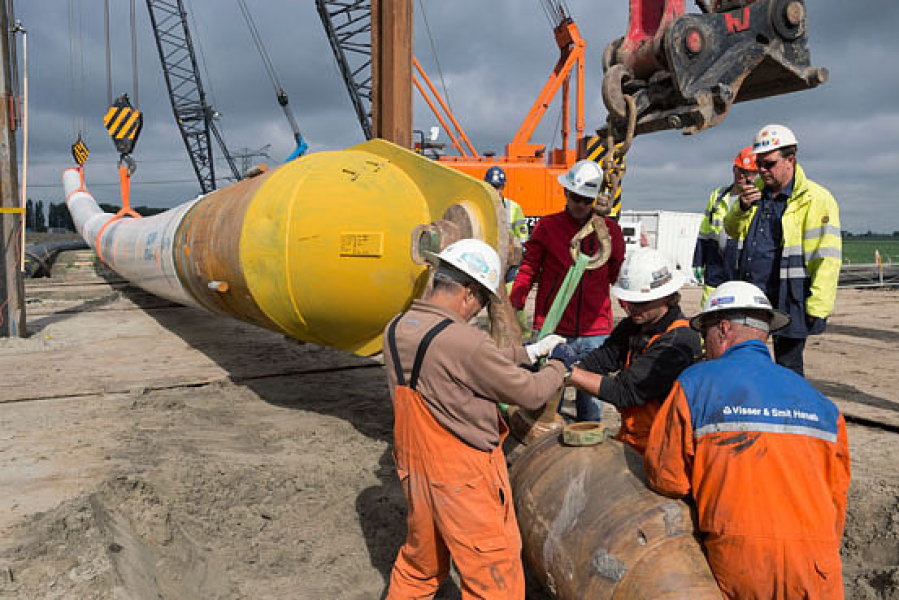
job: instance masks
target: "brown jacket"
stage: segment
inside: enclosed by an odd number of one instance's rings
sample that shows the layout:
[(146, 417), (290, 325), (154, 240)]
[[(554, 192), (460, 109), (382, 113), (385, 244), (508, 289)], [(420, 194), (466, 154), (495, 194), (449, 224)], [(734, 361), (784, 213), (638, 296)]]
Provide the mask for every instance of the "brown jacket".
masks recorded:
[[(454, 322), (434, 338), (425, 356), (416, 389), (420, 392), (433, 416), (443, 427), (474, 448), (491, 452), (499, 443), (497, 403), (513, 404), (532, 409), (542, 406), (562, 384), (565, 368), (560, 362), (550, 361), (536, 374), (517, 365), (531, 363), (523, 346), (499, 349), (486, 333), (468, 324), (457, 314), (424, 300), (416, 300), (409, 311), (401, 315), (396, 328), (396, 345), (405, 378), (409, 381), (416, 352), (422, 337), (443, 319), (449, 318)], [(391, 397), (396, 385), (395, 370), (385, 331), (384, 358)]]

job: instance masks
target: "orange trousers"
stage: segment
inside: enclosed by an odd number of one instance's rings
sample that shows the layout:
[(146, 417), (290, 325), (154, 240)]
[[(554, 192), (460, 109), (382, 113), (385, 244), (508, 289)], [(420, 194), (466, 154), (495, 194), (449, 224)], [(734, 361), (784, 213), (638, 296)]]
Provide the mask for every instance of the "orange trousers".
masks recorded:
[(725, 597), (732, 600), (843, 600), (844, 595), (841, 564), (838, 543), (791, 540), (778, 540), (735, 536), (708, 536), (704, 541), (709, 564)]
[[(408, 507), (406, 540), (399, 552), (391, 574), (387, 600), (431, 599), (447, 575), (451, 556), (460, 575), (462, 600), (523, 600), (525, 595), (520, 536), (514, 510), (505, 458), (500, 446), (489, 454), (472, 448), (447, 431), (434, 419), (419, 393), (405, 386), (397, 386), (394, 395), (395, 419), (395, 444), (394, 457)], [(507, 431), (498, 414), (503, 439)]]

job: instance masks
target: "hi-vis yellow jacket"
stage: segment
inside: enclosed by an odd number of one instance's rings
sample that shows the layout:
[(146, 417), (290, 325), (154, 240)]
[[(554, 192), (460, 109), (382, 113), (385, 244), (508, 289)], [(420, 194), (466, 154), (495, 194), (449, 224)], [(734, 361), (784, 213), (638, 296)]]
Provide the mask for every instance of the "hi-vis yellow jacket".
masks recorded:
[[(842, 241), (838, 205), (830, 193), (822, 186), (806, 178), (802, 167), (797, 163), (795, 167), (793, 192), (787, 203), (781, 222), (783, 230), (783, 248), (780, 266), (779, 309), (791, 315), (792, 323), (778, 334), (788, 337), (804, 337), (810, 333), (805, 320), (806, 315), (823, 319), (833, 311), (842, 257)], [(725, 231), (742, 245), (757, 210), (757, 205), (744, 212), (738, 201), (734, 203), (724, 220)], [(763, 187), (760, 179), (755, 185)]]
[(503, 202), (510, 231), (514, 237), (518, 239), (523, 244), (528, 240), (529, 234), (529, 230), (527, 220), (521, 206), (516, 202), (508, 198), (504, 197)]
[(737, 242), (724, 232), (723, 220), (735, 200), (735, 196), (731, 195), (733, 183), (713, 190), (709, 198), (699, 230), (693, 258), (693, 267), (703, 267), (703, 294), (700, 306), (704, 306), (708, 298), (718, 285), (736, 278), (737, 262)]

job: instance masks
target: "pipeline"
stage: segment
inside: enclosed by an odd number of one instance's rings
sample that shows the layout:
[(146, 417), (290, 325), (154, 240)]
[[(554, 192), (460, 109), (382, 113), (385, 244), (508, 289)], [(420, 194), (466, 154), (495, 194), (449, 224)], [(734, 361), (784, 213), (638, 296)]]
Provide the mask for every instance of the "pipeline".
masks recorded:
[[(138, 287), (171, 301), (242, 320), (300, 340), (347, 350), (365, 356), (379, 352), (385, 323), (423, 293), (429, 278), (422, 251), (438, 251), (459, 238), (476, 237), (494, 246), (505, 262), (510, 251), (504, 212), (495, 191), (487, 184), (382, 140), (370, 140), (346, 150), (311, 154), (148, 218), (122, 220), (100, 210), (85, 186), (83, 169), (69, 169), (63, 173), (66, 201), (77, 230), (109, 267)], [(531, 443), (513, 465), (512, 478), (526, 557), (542, 582), (560, 599), (721, 598), (693, 532), (691, 513), (684, 503), (659, 497), (646, 489), (639, 457), (615, 442), (580, 449), (561, 446), (553, 434)]]
[(88, 245), (82, 240), (73, 240), (75, 241), (56, 242), (26, 246), (23, 272), (26, 278), (50, 277), (53, 265), (59, 254), (63, 252), (88, 249)]
[(690, 507), (686, 503), (657, 495), (646, 486), (642, 457), (614, 439), (592, 446), (565, 446), (558, 435), (547, 435), (529, 444), (511, 466), (510, 475), (525, 557), (533, 573), (557, 600), (647, 600), (663, 598), (667, 600), (720, 600), (722, 596), (694, 532), (694, 522)]
[(63, 175), (66, 201), (77, 230), (110, 268), (132, 283), (160, 297), (215, 313), (236, 318), (299, 340), (334, 347), (367, 356), (380, 352), (382, 331), (388, 321), (424, 292), (429, 278), (423, 251), (438, 251), (459, 238), (476, 237), (494, 246), (505, 261), (509, 250), (504, 214), (496, 193), (488, 185), (383, 140), (371, 140), (345, 150), (311, 154), (153, 216), (140, 219), (114, 219), (114, 215), (101, 211), (85, 186), (82, 169), (67, 169)]

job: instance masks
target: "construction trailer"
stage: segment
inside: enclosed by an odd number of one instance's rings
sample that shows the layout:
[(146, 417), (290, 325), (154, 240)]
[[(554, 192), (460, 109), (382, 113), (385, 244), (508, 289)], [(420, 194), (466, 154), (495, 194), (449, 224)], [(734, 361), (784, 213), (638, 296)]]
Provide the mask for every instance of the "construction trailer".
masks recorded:
[(693, 255), (703, 214), (698, 213), (656, 210), (648, 211), (626, 210), (621, 213), (619, 224), (624, 235), (627, 251), (637, 247), (646, 246), (660, 250), (667, 256), (676, 269), (680, 271), (692, 281), (692, 265)]

